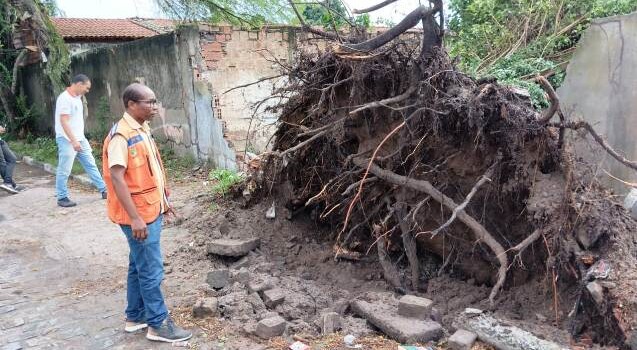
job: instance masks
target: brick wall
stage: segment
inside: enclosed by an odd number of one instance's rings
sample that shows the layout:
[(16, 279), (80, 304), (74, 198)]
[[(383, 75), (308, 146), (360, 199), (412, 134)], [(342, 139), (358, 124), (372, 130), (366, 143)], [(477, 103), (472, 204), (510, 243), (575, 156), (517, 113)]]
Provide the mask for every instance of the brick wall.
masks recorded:
[[(277, 26), (265, 27), (260, 30), (249, 30), (231, 26), (200, 25), (200, 43), (202, 57), (205, 63), (205, 70), (197, 74), (210, 83), (215, 103), (215, 116), (221, 120), (224, 127), (224, 135), (234, 149), (240, 153), (246, 150), (258, 153), (266, 149), (273, 133), (277, 116), (263, 111), (269, 106), (281, 102), (281, 98), (274, 98), (261, 102), (273, 95), (274, 88), (283, 84), (285, 78), (266, 80), (259, 83), (225, 93), (227, 90), (265, 78), (280, 75), (278, 63), (290, 64), (298, 50), (307, 50), (316, 51), (324, 49), (327, 44), (322, 38), (301, 31), (299, 27), (287, 26)], [(402, 36), (419, 40), (420, 33), (415, 29)], [(377, 28), (372, 31), (373, 35), (379, 35), (388, 28)]]

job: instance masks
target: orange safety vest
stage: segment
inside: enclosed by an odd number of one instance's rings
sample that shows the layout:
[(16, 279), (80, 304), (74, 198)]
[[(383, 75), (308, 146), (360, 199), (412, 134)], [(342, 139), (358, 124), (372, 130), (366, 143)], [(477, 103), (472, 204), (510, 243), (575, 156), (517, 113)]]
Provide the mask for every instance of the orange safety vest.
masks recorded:
[[(156, 220), (162, 208), (162, 201), (165, 194), (160, 193), (154, 178), (158, 176), (164, 176), (164, 185), (166, 189), (165, 172), (161, 158), (157, 150), (156, 156), (160, 163), (162, 174), (153, 174), (150, 162), (150, 152), (145, 145), (142, 134), (137, 130), (131, 127), (123, 117), (111, 130), (104, 141), (102, 153), (103, 169), (103, 175), (108, 191), (107, 202), (108, 216), (115, 223), (123, 225), (131, 225), (132, 220), (116, 196), (111, 178), (108, 157), (108, 146), (112, 137), (118, 134), (123, 136), (127, 140), (128, 148), (128, 160), (124, 178), (138, 213), (145, 223), (150, 223)], [(166, 204), (164, 210), (168, 209)], [(154, 145), (154, 140), (150, 140)]]

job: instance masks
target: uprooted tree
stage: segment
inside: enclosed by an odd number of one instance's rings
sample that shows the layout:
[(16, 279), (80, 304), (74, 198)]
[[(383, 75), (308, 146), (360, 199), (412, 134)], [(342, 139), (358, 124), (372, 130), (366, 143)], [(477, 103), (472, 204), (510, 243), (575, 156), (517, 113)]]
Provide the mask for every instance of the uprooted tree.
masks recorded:
[[(261, 172), (255, 177), (264, 195), (281, 195), (292, 212), (308, 209), (317, 214), (316, 219), (334, 227), (334, 258), (375, 252), (388, 282), (398, 290), (424, 290), (428, 284), (419, 268), (423, 255), (437, 256), (441, 262), (440, 274), (453, 267), (467, 277), (492, 287), (489, 298), (494, 308), (510, 289), (523, 288), (527, 280), (546, 279), (554, 298), (555, 322), (568, 329), (574, 337), (587, 333), (595, 342), (628, 348), (637, 336), (632, 329), (637, 325), (634, 269), (637, 251), (632, 236), (637, 225), (595, 180), (592, 167), (576, 158), (571, 148), (568, 130), (577, 129), (592, 136), (605, 150), (627, 166), (637, 170), (637, 164), (625, 159), (586, 123), (569, 119), (560, 109), (557, 95), (545, 79), (538, 77), (552, 104), (543, 114), (534, 110), (528, 98), (493, 80), (476, 80), (458, 71), (441, 47), (444, 24), (442, 1), (437, 0), (410, 13), (403, 21), (383, 34), (373, 37), (356, 27), (346, 34), (325, 31), (306, 25), (298, 13), (302, 26), (309, 32), (335, 42), (324, 51), (301, 53), (293, 67), (287, 69), (289, 83), (276, 94), (289, 97), (279, 108), (280, 120), (272, 152), (266, 156)], [(603, 297), (591, 292), (590, 282), (601, 288)], [(371, 11), (394, 1), (390, 0), (356, 13)], [(408, 263), (398, 266), (396, 256), (404, 255)], [(421, 22), (422, 32), (406, 32)], [(511, 275), (528, 276), (513, 283)]]

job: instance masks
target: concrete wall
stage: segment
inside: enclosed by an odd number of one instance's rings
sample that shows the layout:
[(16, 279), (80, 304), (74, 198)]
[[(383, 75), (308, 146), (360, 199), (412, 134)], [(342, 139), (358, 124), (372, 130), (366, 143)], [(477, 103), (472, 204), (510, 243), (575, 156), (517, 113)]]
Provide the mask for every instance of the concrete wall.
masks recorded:
[(207, 84), (192, 73), (203, 63), (199, 51), (199, 35), (196, 27), (185, 27), (174, 33), (166, 34), (113, 46), (99, 48), (73, 56), (71, 66), (72, 74), (83, 73), (88, 75), (92, 82), (91, 92), (87, 95), (88, 105), (87, 132), (101, 130), (97, 119), (99, 105), (106, 103), (110, 112), (106, 123), (110, 124), (120, 119), (124, 111), (121, 99), (123, 90), (128, 84), (137, 81), (145, 84), (154, 90), (160, 103), (160, 116), (152, 121), (153, 134), (162, 142), (171, 144), (178, 153), (191, 153), (199, 159), (210, 159), (217, 167), (232, 168), (236, 167), (234, 154), (223, 140), (221, 124), (213, 115), (212, 96)]
[[(637, 160), (637, 143), (635, 139), (637, 132), (637, 43), (637, 12), (629, 15), (619, 16), (596, 20), (584, 34), (568, 67), (565, 82), (558, 91), (561, 99), (563, 112), (572, 119), (585, 119), (601, 134), (606, 138), (610, 145), (631, 160)], [(599, 178), (619, 193), (624, 195), (630, 188), (607, 175), (605, 171), (628, 182), (637, 182), (637, 173), (613, 159), (589, 136), (582, 137), (578, 133), (573, 133), (577, 154), (596, 165)]]
[[(230, 89), (246, 84), (252, 83), (264, 78), (276, 76), (281, 73), (280, 64), (291, 64), (300, 50), (315, 52), (326, 48), (327, 42), (322, 38), (302, 31), (298, 26), (275, 26), (265, 27), (260, 30), (248, 30), (243, 28), (228, 26), (200, 25), (202, 55), (205, 62), (205, 70), (199, 73), (212, 87), (215, 98), (215, 113), (223, 121), (226, 138), (238, 153), (242, 153), (246, 148), (250, 151), (258, 153), (265, 150), (275, 130), (278, 116), (270, 112), (266, 111), (267, 107), (282, 102), (280, 98), (275, 97), (262, 103), (264, 99), (271, 97), (276, 88), (285, 83), (285, 77), (262, 81), (257, 84), (227, 92)], [(414, 30), (403, 34), (401, 38), (420, 40), (420, 31)], [(375, 28), (369, 32), (374, 36), (384, 33), (388, 28)]]
[(71, 56), (99, 48), (113, 46), (119, 43), (105, 42), (74, 42), (72, 43), (67, 43), (67, 47)]
[(44, 67), (42, 63), (38, 63), (23, 67), (20, 71), (20, 94), (26, 97), (26, 101), (31, 107), (35, 117), (35, 128), (34, 132), (45, 134), (54, 134), (53, 115), (55, 100), (55, 95), (53, 87), (50, 81), (44, 71)]

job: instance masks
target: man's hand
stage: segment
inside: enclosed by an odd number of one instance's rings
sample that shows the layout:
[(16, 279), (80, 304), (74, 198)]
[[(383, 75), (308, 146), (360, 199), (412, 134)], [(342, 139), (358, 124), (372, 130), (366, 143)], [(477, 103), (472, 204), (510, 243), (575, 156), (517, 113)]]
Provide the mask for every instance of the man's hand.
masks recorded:
[(82, 146), (81, 146), (80, 142), (76, 141), (73, 141), (72, 144), (73, 147), (76, 152), (80, 152), (82, 150)]
[(6, 131), (5, 127), (1, 126), (0, 127), (0, 134), (2, 134), (6, 132)]
[(165, 217), (167, 225), (168, 224), (180, 225), (183, 221), (183, 217), (182, 217), (176, 213), (172, 207), (165, 212)]
[(131, 227), (133, 236), (136, 240), (141, 241), (145, 240), (148, 236), (147, 227), (146, 223), (140, 218), (137, 218), (132, 220)]

